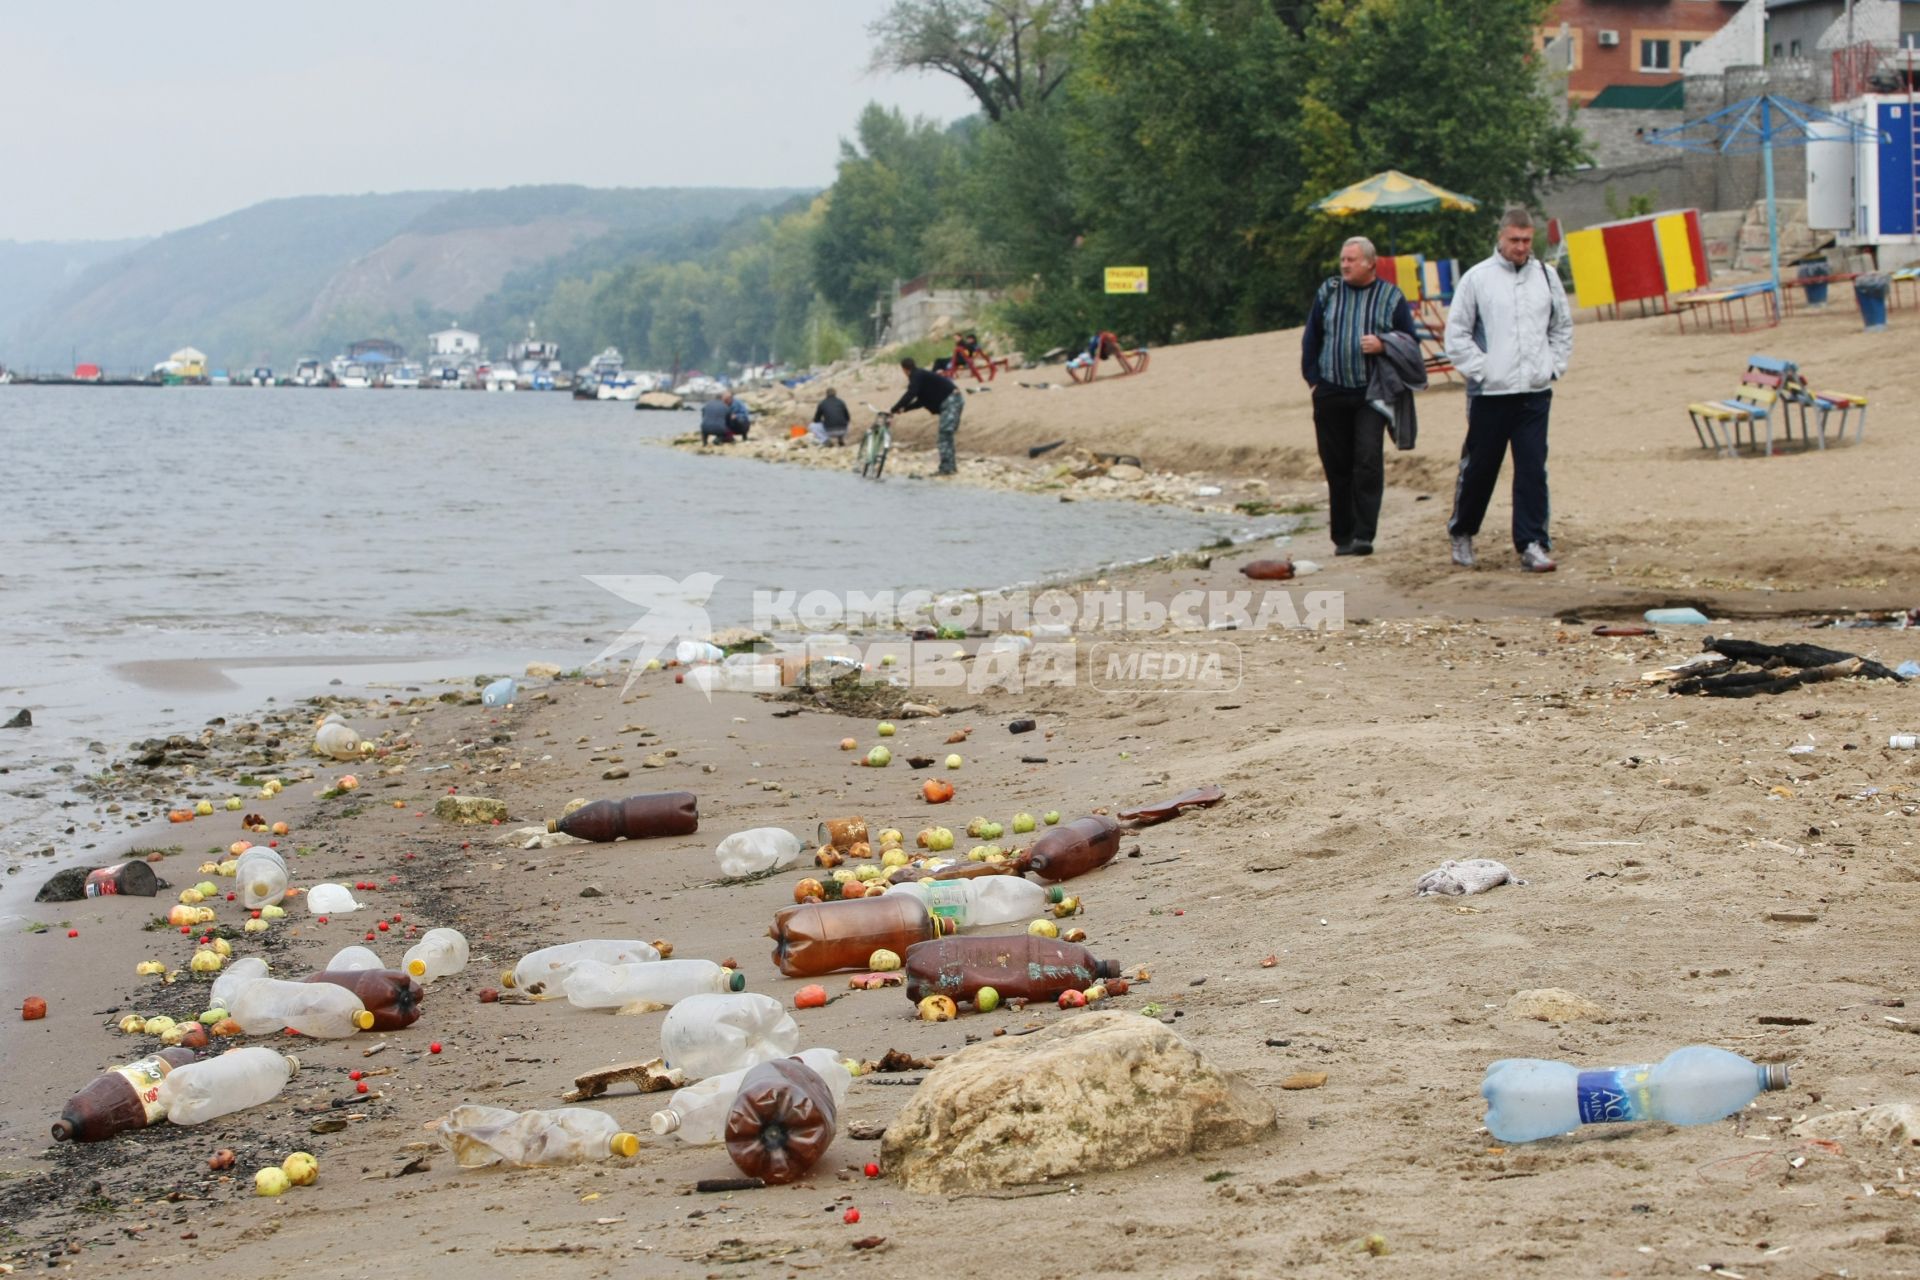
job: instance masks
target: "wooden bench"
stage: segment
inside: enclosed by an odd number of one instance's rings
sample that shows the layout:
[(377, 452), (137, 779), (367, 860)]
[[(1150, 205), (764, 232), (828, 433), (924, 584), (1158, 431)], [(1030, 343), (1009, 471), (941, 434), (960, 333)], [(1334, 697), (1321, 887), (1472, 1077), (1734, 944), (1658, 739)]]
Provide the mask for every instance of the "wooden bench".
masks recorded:
[[(1703, 290), (1673, 296), (1672, 303), (1678, 316), (1680, 331), (1685, 333), (1687, 316), (1693, 315), (1700, 327), (1712, 329), (1716, 314), (1723, 319), (1729, 332), (1738, 333), (1764, 327), (1775, 327), (1780, 321), (1780, 300), (1770, 280), (1730, 288)], [(1764, 303), (1764, 316), (1758, 322), (1752, 318), (1751, 305), (1756, 298)]]
[[(1732, 397), (1721, 400), (1694, 402), (1686, 407), (1702, 448), (1710, 448), (1725, 457), (1737, 456), (1742, 425), (1746, 427), (1752, 444), (1758, 445), (1758, 428), (1764, 423), (1766, 430), (1766, 451), (1771, 456), (1773, 441), (1773, 414), (1781, 399), (1782, 376), (1750, 368)], [(1728, 428), (1724, 438), (1721, 429)]]

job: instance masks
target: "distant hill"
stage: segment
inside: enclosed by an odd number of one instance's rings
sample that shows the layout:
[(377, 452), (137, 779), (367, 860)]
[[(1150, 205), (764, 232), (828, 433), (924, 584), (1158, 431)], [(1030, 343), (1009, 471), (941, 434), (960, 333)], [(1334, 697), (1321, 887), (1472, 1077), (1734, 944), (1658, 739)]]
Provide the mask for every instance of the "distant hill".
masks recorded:
[[(511, 273), (521, 277), (552, 260), (575, 257), (599, 242), (618, 244), (623, 252), (669, 251), (751, 208), (773, 206), (795, 194), (789, 190), (719, 189), (595, 189), (573, 186), (537, 186), (488, 191), (304, 197), (271, 201), (92, 260), (66, 283), (43, 291), (11, 319), (0, 313), (0, 361), (28, 369), (63, 369), (74, 353), (114, 371), (142, 371), (186, 344), (207, 352), (214, 367), (289, 366), (302, 355), (327, 356), (360, 337), (391, 338), (412, 353), (423, 354), (427, 332), (474, 316)], [(498, 350), (517, 335), (480, 331)], [(562, 352), (571, 361), (592, 353)]]
[(71, 242), (28, 242), (0, 241), (0, 363), (10, 358), (4, 338), (53, 296), (70, 285), (88, 268), (139, 247), (147, 241), (134, 240)]

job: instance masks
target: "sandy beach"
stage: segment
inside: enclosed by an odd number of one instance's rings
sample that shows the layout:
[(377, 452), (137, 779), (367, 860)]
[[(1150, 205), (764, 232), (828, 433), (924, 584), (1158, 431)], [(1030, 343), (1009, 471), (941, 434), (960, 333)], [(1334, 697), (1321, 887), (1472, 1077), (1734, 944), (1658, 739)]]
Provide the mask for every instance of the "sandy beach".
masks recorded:
[[(1343, 628), (1226, 632), (1243, 670), (1230, 692), (1111, 695), (1091, 685), (939, 693), (940, 716), (901, 720), (894, 754), (964, 751), (953, 803), (931, 812), (910, 768), (862, 769), (838, 741), (876, 742), (873, 720), (734, 693), (705, 698), (663, 673), (530, 681), (513, 708), (478, 706), (472, 685), (378, 691), (339, 708), (391, 754), (348, 770), (305, 751), (306, 705), (244, 748), (237, 706), (206, 769), (154, 766), (174, 800), (244, 794), (247, 811), (289, 823), (296, 883), (369, 882), (364, 910), (320, 924), (303, 908), (235, 949), (300, 975), (352, 941), (398, 957), (409, 929), (452, 925), (472, 940), (473, 963), (429, 988), (425, 1017), (405, 1031), (326, 1042), (274, 1037), (303, 1067), (278, 1100), (197, 1128), (157, 1127), (92, 1147), (50, 1145), (46, 1127), (75, 1088), (155, 1043), (116, 1029), (125, 1013), (198, 1013), (205, 982), (135, 977), (141, 959), (185, 966), (191, 939), (145, 927), (171, 896), (33, 906), (39, 930), (0, 937), (7, 1017), (32, 993), (51, 1011), (0, 1039), (0, 1261), (21, 1271), (211, 1266), (323, 1277), (389, 1274), (897, 1275), (912, 1272), (1172, 1275), (1890, 1276), (1920, 1272), (1911, 1150), (1798, 1127), (1857, 1106), (1914, 1101), (1915, 968), (1904, 923), (1920, 889), (1920, 753), (1887, 749), (1888, 734), (1920, 728), (1912, 684), (1844, 679), (1743, 700), (1676, 696), (1641, 673), (1694, 656), (1707, 634), (1830, 646), (1892, 665), (1920, 657), (1920, 630), (1809, 630), (1808, 618), (1920, 603), (1920, 549), (1908, 490), (1920, 453), (1904, 394), (1910, 314), (1866, 336), (1846, 298), (1759, 335), (1676, 334), (1671, 318), (1582, 324), (1551, 429), (1556, 575), (1518, 574), (1504, 545), (1505, 489), (1489, 514), (1480, 570), (1451, 567), (1443, 528), (1464, 397), (1446, 385), (1422, 396), (1420, 449), (1392, 458), (1379, 552), (1365, 563), (1331, 557), (1294, 332), (1162, 349), (1141, 378), (1041, 391), (1058, 372), (1013, 373), (969, 398), (959, 446), (984, 485), (1083, 488), (1027, 447), (1139, 455), (1150, 477), (1086, 495), (1318, 506), (1293, 540), (1118, 573), (1102, 584), (1166, 601), (1179, 591), (1245, 589), (1241, 563), (1288, 552), (1325, 566), (1287, 590), (1343, 592)], [(739, 961), (753, 990), (793, 1002), (763, 934), (804, 870), (720, 886), (712, 846), (732, 831), (857, 814), (911, 831), (932, 819), (1123, 808), (1207, 782), (1226, 788), (1222, 804), (1128, 836), (1121, 858), (1074, 883), (1093, 951), (1150, 976), (1108, 1007), (1160, 1010), (1182, 1036), (1275, 1102), (1279, 1123), (1256, 1144), (988, 1194), (925, 1197), (861, 1172), (924, 1071), (857, 1078), (834, 1147), (793, 1187), (700, 1196), (692, 1184), (734, 1172), (723, 1152), (646, 1134), (635, 1160), (579, 1168), (459, 1171), (431, 1130), (452, 1105), (555, 1106), (580, 1072), (658, 1053), (660, 1018), (477, 999), (527, 949), (584, 936), (664, 938), (679, 956)], [(1793, 1066), (1793, 1086), (1718, 1124), (1604, 1126), (1522, 1147), (1497, 1143), (1482, 1129), (1481, 1072), (1499, 1057), (1635, 1064), (1698, 1042)], [(1730, 392), (1754, 351), (1792, 356), (1813, 380), (1873, 398), (1863, 443), (1767, 458), (1713, 459), (1696, 446), (1684, 403)], [(923, 1024), (899, 990), (872, 990), (796, 1013), (803, 1045), (935, 1059), (979, 1038), (1085, 1015), (1040, 1005)], [(701, 797), (696, 836), (526, 850), (522, 832), (584, 798), (686, 788)], [(236, 812), (131, 833), (177, 889), (241, 833)], [(1526, 882), (1467, 898), (1415, 898), (1422, 872), (1468, 856), (1499, 858)], [(1600, 1007), (1592, 1019), (1546, 1023), (1508, 1011), (1516, 991), (1564, 987)], [(1728, 622), (1611, 639), (1592, 627), (1687, 603)], [(296, 1149), (319, 1157), (318, 1184), (256, 1199), (250, 1172)], [(508, 821), (467, 828), (433, 816), (448, 791), (503, 800)], [(901, 479), (923, 470), (931, 417), (902, 419)], [(617, 1089), (597, 1104), (642, 1133), (657, 1100)], [(301, 779), (267, 802), (236, 781), (242, 771)], [(841, 394), (887, 404), (892, 371)], [(1282, 1090), (1301, 1072), (1326, 1072), (1319, 1088)], [(220, 1146), (239, 1158), (226, 1175), (206, 1167)], [(322, 797), (349, 770), (359, 789)]]

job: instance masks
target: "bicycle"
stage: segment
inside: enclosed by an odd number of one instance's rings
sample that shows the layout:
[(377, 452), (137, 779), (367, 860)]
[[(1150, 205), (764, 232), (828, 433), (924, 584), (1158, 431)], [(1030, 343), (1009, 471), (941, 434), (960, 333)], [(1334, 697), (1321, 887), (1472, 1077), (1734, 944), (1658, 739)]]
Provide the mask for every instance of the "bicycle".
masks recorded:
[(873, 424), (867, 428), (856, 448), (856, 461), (861, 476), (878, 481), (881, 477), (891, 448), (891, 413), (865, 406), (876, 415)]

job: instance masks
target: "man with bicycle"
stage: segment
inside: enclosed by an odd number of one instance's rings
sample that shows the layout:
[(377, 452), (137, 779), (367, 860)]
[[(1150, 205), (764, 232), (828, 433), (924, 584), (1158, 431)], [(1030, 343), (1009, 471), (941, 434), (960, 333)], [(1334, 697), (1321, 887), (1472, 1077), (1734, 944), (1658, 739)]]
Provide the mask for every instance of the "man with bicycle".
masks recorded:
[(914, 358), (907, 356), (900, 361), (901, 367), (908, 380), (907, 390), (889, 412), (895, 414), (915, 408), (922, 408), (938, 416), (938, 443), (940, 460), (936, 476), (957, 475), (955, 441), (964, 406), (964, 396), (950, 379), (934, 372), (919, 368)]

